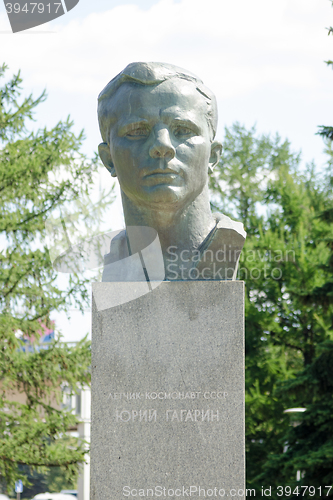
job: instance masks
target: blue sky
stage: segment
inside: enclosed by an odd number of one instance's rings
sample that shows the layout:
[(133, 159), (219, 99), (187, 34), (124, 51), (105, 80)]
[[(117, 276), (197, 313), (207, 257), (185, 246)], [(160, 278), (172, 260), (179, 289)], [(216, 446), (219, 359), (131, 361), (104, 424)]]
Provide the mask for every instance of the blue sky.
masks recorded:
[[(217, 138), (222, 140), (224, 127), (237, 121), (249, 127), (256, 123), (258, 132), (278, 134), (283, 138), (288, 138), (296, 151), (301, 149), (304, 163), (314, 159), (320, 169), (324, 167), (323, 144), (321, 138), (315, 135), (318, 125), (331, 125), (333, 113), (333, 73), (323, 62), (333, 57), (333, 36), (328, 37), (325, 28), (333, 24), (333, 9), (329, 0), (207, 0), (139, 0), (130, 2), (114, 0), (80, 0), (79, 4), (67, 14), (50, 23), (22, 33), (12, 34), (3, 3), (0, 7), (0, 37), (1, 59), (8, 64), (11, 73), (21, 69), (25, 92), (37, 95), (46, 87), (49, 99), (38, 108), (36, 126), (51, 126), (70, 115), (77, 131), (85, 128), (86, 138), (83, 150), (89, 155), (96, 151), (100, 139), (96, 114), (97, 95), (108, 82), (130, 62), (141, 60), (168, 62), (186, 68), (199, 76), (216, 95), (219, 108), (219, 123)], [(86, 329), (88, 318), (81, 320), (77, 319), (75, 328), (68, 323), (64, 327), (67, 339), (77, 338)], [(110, 208), (110, 227), (115, 230), (122, 224), (120, 200)], [(108, 175), (102, 173), (99, 182), (106, 186), (111, 182)]]

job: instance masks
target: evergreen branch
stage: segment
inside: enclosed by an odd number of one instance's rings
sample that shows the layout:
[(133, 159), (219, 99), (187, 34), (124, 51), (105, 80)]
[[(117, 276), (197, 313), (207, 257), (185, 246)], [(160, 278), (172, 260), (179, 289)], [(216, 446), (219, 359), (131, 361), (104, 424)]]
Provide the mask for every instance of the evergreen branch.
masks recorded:
[[(10, 462), (15, 464), (26, 465), (33, 467), (43, 467), (41, 466), (50, 467), (63, 467), (71, 465), (77, 465), (79, 461), (75, 460), (75, 459), (63, 462), (61, 461), (54, 461), (50, 462), (43, 460), (39, 462), (31, 462), (18, 460), (14, 458), (3, 456), (0, 457), (4, 462)], [(89, 450), (85, 450), (85, 454), (89, 452)]]
[[(11, 288), (8, 289), (8, 291), (4, 292), (1, 294), (4, 299), (13, 293), (13, 292), (18, 284), (19, 284), (23, 277), (27, 276), (31, 271), (32, 269), (32, 264), (31, 263), (24, 273), (18, 275), (18, 277), (11, 287)], [(4, 287), (5, 289), (7, 285), (9, 280), (9, 276), (7, 282), (6, 281)]]
[(319, 130), (320, 129), (316, 134), (328, 138), (329, 140), (333, 140), (333, 127), (331, 126), (318, 126)]
[(276, 332), (272, 331), (270, 331), (270, 335), (275, 341), (278, 345), (284, 345), (294, 350), (300, 351), (303, 352), (303, 348), (299, 346), (297, 346), (291, 343), (281, 339), (277, 338)]
[(19, 228), (24, 225), (25, 225), (34, 219), (38, 218), (39, 219), (46, 214), (56, 207), (57, 201), (58, 203), (64, 191), (64, 189), (63, 188), (60, 192), (55, 195), (54, 196), (51, 204), (46, 208), (36, 213), (36, 212), (31, 213), (30, 216), (25, 219), (21, 221), (16, 223), (16, 227)]

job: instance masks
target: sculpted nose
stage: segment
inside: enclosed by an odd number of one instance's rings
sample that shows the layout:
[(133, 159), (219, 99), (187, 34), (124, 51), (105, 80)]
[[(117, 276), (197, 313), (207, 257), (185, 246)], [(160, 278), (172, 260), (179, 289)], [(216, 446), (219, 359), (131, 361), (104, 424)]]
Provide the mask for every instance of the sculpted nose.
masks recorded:
[(175, 154), (175, 150), (171, 142), (169, 133), (166, 127), (158, 130), (155, 134), (155, 139), (154, 143), (150, 149), (149, 153), (152, 158), (161, 158), (170, 159), (174, 158)]

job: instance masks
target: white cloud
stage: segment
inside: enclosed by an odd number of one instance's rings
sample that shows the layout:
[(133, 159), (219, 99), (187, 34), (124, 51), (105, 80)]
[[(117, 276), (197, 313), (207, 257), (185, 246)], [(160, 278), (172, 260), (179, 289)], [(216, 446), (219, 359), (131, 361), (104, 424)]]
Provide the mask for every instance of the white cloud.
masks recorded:
[[(314, 59), (321, 61), (329, 56), (329, 41), (325, 29), (330, 11), (329, 2), (319, 2), (315, 0), (281, 0), (277, 3), (270, 0), (204, 0), (182, 0), (176, 4), (173, 0), (161, 0), (147, 11), (130, 4), (119, 6), (103, 13), (93, 13), (81, 21), (75, 21), (68, 24), (52, 23), (55, 34), (35, 35), (19, 34), (7, 35), (8, 43), (3, 52), (3, 56), (14, 69), (21, 67), (26, 77), (26, 83), (32, 85), (47, 85), (49, 90), (57, 89), (67, 92), (96, 94), (108, 81), (127, 64), (135, 60), (154, 60), (171, 62), (191, 70), (201, 76), (211, 87), (220, 89), (221, 97), (234, 96), (271, 82), (306, 88), (321, 87), (315, 69), (311, 63)], [(3, 17), (0, 23), (0, 28), (5, 26), (7, 20)], [(37, 28), (40, 32), (51, 28), (46, 26)], [(65, 23), (65, 16), (60, 21)]]

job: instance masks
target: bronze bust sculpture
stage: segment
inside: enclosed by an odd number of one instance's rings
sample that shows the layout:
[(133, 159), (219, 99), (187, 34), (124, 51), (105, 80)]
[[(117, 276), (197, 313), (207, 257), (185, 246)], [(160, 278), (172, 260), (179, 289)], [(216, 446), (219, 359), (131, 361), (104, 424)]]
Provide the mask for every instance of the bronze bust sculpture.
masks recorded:
[[(165, 280), (235, 279), (239, 257), (246, 235), (242, 225), (221, 214), (212, 214), (209, 201), (208, 175), (218, 163), (222, 147), (215, 139), (217, 120), (217, 107), (215, 97), (196, 76), (180, 68), (167, 64), (138, 62), (129, 65), (109, 83), (99, 95), (98, 104), (99, 125), (103, 141), (99, 146), (99, 153), (102, 161), (112, 176), (117, 177), (120, 185), (126, 228), (111, 240), (110, 252), (105, 257), (103, 281), (134, 280), (132, 270), (118, 278), (115, 264), (141, 250), (147, 245), (146, 237), (148, 228), (158, 235), (159, 243), (158, 250), (163, 257)], [(147, 278), (154, 279), (153, 271)], [(141, 260), (145, 271), (145, 263)]]

